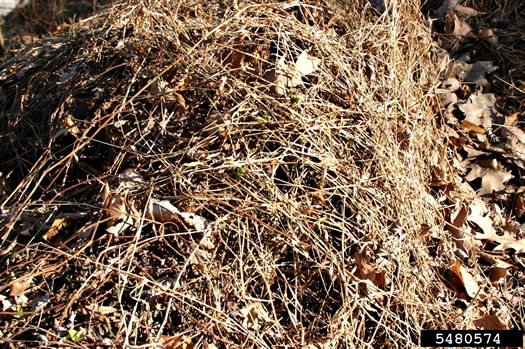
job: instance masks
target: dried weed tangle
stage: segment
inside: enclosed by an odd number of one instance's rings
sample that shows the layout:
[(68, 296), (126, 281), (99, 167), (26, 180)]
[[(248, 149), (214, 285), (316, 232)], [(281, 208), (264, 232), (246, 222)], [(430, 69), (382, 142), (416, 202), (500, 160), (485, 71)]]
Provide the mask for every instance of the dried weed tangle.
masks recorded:
[(334, 0), (317, 5), (210, 2), (196, 6), (185, 1), (176, 6), (167, 1), (134, 1), (74, 25), (55, 38), (25, 48), (5, 62), (0, 70), (3, 94), (1, 169), (3, 235), (1, 289), (12, 293), (3, 299), (3, 338), (53, 343), (160, 344), (167, 348), (185, 345), (252, 346), (394, 346), (398, 343), (417, 344), (419, 328), (464, 328), (469, 314), (456, 312), (454, 292), (444, 288), (438, 269), (448, 265), (452, 250), (441, 248), (450, 243), (437, 201), (431, 196), (428, 183), (448, 183), (452, 173), (445, 159), (444, 135), (435, 124), (433, 91), (438, 79), (430, 34), (423, 28), (417, 5), (396, 5), (379, 17), (365, 8), (344, 8)]

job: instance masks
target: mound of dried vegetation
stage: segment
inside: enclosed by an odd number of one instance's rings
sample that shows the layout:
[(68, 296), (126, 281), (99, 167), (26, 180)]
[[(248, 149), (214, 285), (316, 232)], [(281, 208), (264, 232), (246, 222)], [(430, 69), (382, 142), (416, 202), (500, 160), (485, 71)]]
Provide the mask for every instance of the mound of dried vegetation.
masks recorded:
[(417, 2), (393, 2), (383, 14), (352, 1), (285, 2), (245, 1), (141, 1), (119, 3), (98, 15), (65, 28), (50, 39), (39, 41), (12, 54), (0, 67), (2, 95), (0, 149), (2, 242), (0, 275), (2, 338), (14, 342), (80, 345), (145, 345), (221, 347), (328, 346), (368, 347), (416, 346), (421, 328), (468, 328), (470, 320), (454, 307), (455, 292), (445, 287), (441, 275), (450, 262), (441, 245), (451, 243), (437, 202), (430, 194), (429, 183), (445, 183), (451, 174), (445, 158), (444, 136), (435, 118), (434, 90), (439, 76), (430, 32), (424, 27)]

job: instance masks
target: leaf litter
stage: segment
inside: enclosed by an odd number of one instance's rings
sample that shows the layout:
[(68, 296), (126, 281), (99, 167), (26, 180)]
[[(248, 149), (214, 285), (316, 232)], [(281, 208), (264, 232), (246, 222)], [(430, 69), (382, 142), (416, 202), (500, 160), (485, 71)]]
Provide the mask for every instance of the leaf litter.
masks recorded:
[[(0, 68), (3, 122), (1, 128), (18, 157), (2, 155), (2, 218), (3, 229), (1, 291), (7, 313), (2, 335), (12, 341), (75, 343), (85, 345), (153, 345), (166, 348), (203, 347), (339, 346), (344, 343), (392, 347), (402, 343), (416, 348), (419, 328), (515, 328), (524, 279), (516, 265), (524, 253), (522, 224), (524, 206), (520, 191), (523, 162), (519, 87), (514, 89), (517, 60), (502, 61), (511, 51), (494, 54), (494, 45), (516, 45), (498, 28), (488, 28), (495, 9), (462, 6), (451, 1), (440, 5), (442, 35), (434, 33), (445, 54), (435, 46), (417, 4), (343, 6), (338, 2), (271, 4), (255, 2), (181, 2), (175, 11), (169, 1), (133, 2), (115, 5), (84, 21), (60, 28), (53, 36), (10, 54)], [(30, 274), (31, 283), (17, 293), (42, 301), (37, 308), (9, 293), (13, 278), (22, 282)], [(467, 312), (459, 311), (457, 299), (469, 304)], [(508, 85), (493, 78), (499, 73)]]

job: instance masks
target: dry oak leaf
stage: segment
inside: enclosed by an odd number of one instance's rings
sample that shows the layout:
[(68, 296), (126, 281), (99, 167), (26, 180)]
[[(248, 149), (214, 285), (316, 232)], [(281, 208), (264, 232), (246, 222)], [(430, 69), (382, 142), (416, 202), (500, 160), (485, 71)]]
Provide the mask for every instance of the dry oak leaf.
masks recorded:
[(471, 211), (467, 219), (468, 221), (476, 224), (483, 232), (483, 233), (491, 236), (496, 234), (496, 230), (493, 225), (493, 221), (487, 214), (486, 216), (487, 210), (483, 201), (479, 198), (474, 200), (472, 204), (470, 205)]
[(496, 117), (498, 113), (495, 107), (496, 100), (496, 96), (490, 92), (489, 94), (475, 95), (470, 96), (468, 102), (463, 104), (458, 104), (458, 108), (465, 114), (465, 120), (475, 125), (482, 127), (486, 130), (492, 126), (492, 119)]
[(381, 270), (375, 265), (370, 262), (366, 254), (366, 246), (354, 255), (356, 260), (357, 268), (358, 275), (360, 279), (365, 280), (369, 280), (375, 284), (376, 286), (383, 287), (386, 285), (386, 272)]
[(474, 298), (480, 291), (480, 287), (475, 279), (461, 264), (460, 259), (450, 261), (450, 268), (456, 275), (462, 283), (465, 289), (468, 296)]
[(478, 126), (467, 120), (462, 120), (462, 125), (464, 129), (468, 132), (476, 134), (485, 134), (486, 130), (482, 127)]
[[(447, 20), (445, 24), (445, 33), (451, 35), (457, 36), (457, 37), (461, 38), (469, 34), (472, 30), (472, 28), (466, 21), (462, 20), (456, 12), (449, 12), (447, 15)], [(452, 27), (453, 24), (453, 29)]]
[(466, 159), (471, 161), (478, 157), (483, 155), (487, 155), (488, 153), (477, 149), (469, 145), (465, 145), (464, 147), (463, 145), (463, 150), (467, 152), (467, 157)]
[(493, 65), (492, 61), (478, 61), (472, 64), (469, 64), (463, 61), (461, 61), (456, 63), (455, 68), (457, 77), (468, 83), (473, 83), (479, 86), (486, 87), (490, 84), (485, 77), (485, 75), (493, 72), (498, 69), (498, 66)]
[(481, 318), (474, 320), (474, 325), (485, 330), (508, 330), (508, 326), (497, 316), (494, 314), (485, 313)]
[[(507, 270), (513, 266), (509, 265), (509, 267), (497, 265), (490, 267), (489, 281), (490, 279), (491, 283), (497, 283), (499, 280), (504, 279), (507, 275)], [(499, 263), (503, 263), (508, 264), (508, 263), (502, 261), (498, 261)]]
[(499, 244), (494, 248), (494, 251), (503, 251), (511, 249), (515, 250), (516, 254), (525, 253), (525, 239), (521, 239), (519, 240), (514, 237), (512, 232), (510, 232), (504, 229), (503, 231), (503, 235), (499, 235), (494, 231), (485, 232), (482, 234), (476, 234), (474, 238), (481, 240), (488, 240)]
[(305, 50), (299, 56), (296, 61), (294, 68), (294, 73), (290, 82), (290, 86), (294, 87), (302, 84), (302, 78), (314, 72), (319, 69), (319, 65), (321, 60), (317, 58), (309, 56)]
[(520, 128), (512, 126), (501, 127), (501, 133), (502, 137), (505, 141), (505, 145), (509, 152), (511, 152), (513, 156), (525, 161), (525, 132), (520, 129)]
[(471, 170), (465, 178), (469, 182), (479, 178), (482, 180), (481, 187), (478, 193), (481, 196), (490, 195), (494, 192), (498, 192), (505, 189), (505, 183), (514, 177), (513, 176), (511, 171), (506, 172), (495, 170), (491, 168), (485, 168), (480, 166), (476, 164), (470, 164), (469, 167)]
[(457, 5), (454, 9), (455, 12), (459, 14), (461, 18), (467, 19), (471, 17), (479, 15), (481, 12), (473, 8), (466, 6), (461, 5)]

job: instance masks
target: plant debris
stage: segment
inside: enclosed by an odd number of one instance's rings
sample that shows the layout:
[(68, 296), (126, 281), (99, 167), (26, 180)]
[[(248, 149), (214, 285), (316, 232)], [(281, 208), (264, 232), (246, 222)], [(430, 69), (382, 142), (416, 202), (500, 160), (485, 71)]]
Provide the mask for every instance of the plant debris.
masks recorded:
[[(52, 35), (19, 45), (8, 40), (8, 56), (0, 63), (0, 236), (0, 298), (3, 310), (0, 340), (42, 346), (146, 346), (162, 348), (277, 347), (418, 347), (420, 329), (519, 328), (524, 276), (521, 270), (525, 249), (522, 225), (525, 215), (522, 117), (523, 65), (510, 48), (522, 47), (525, 29), (520, 22), (506, 24), (495, 5), (449, 1), (434, 6), (435, 23), (430, 29), (418, 3), (346, 2), (331, 0), (312, 2), (221, 1), (191, 2), (129, 0), (112, 4), (85, 20), (48, 28)], [(508, 16), (523, 14), (525, 6), (516, 5)]]

